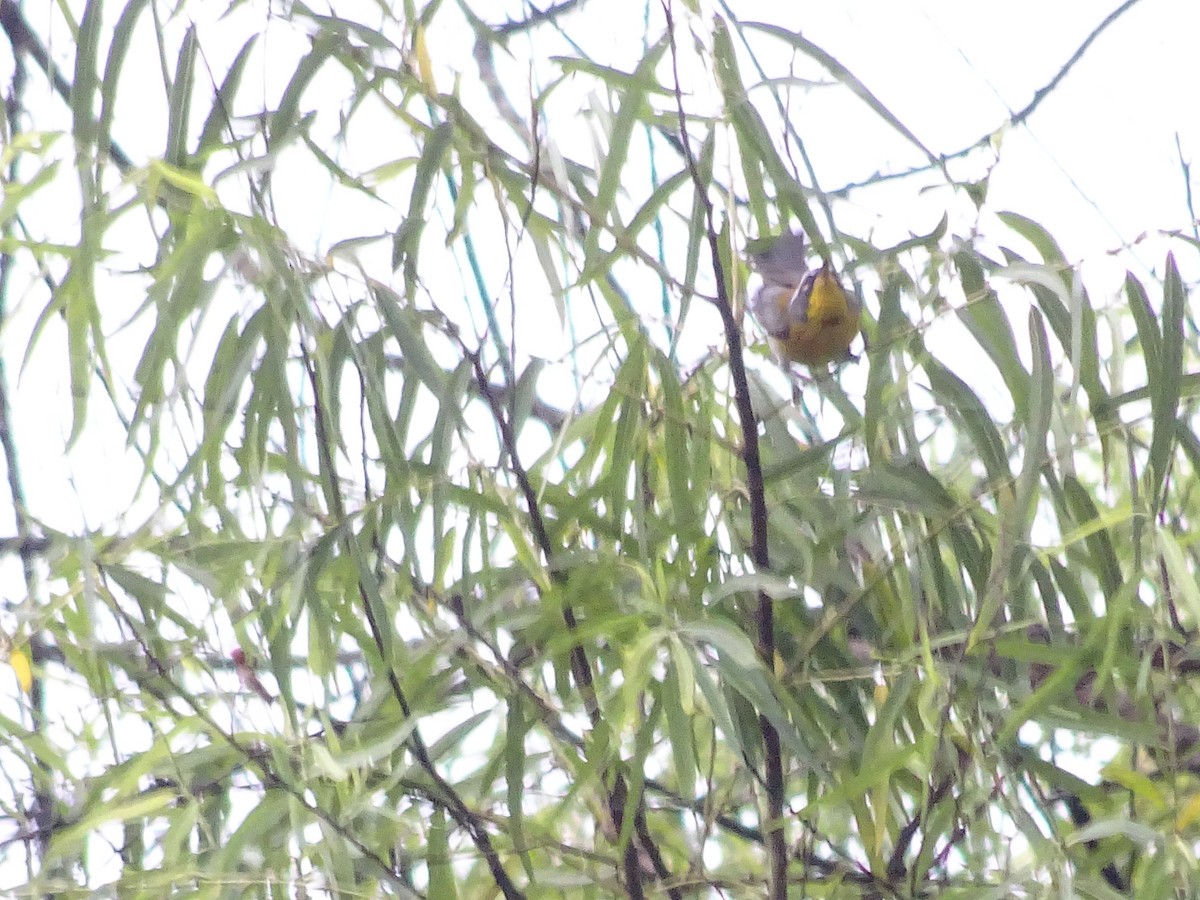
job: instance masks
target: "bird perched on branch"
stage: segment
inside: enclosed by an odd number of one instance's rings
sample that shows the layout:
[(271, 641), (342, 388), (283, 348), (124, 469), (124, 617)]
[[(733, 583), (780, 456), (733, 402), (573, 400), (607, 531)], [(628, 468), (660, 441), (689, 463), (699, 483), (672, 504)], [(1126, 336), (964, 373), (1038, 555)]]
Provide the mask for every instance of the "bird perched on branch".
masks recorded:
[(778, 236), (763, 249), (750, 251), (751, 264), (764, 280), (750, 302), (750, 309), (767, 332), (772, 348), (781, 361), (800, 363), (810, 367), (823, 365), (835, 360), (848, 358), (850, 345), (860, 330), (862, 305), (855, 293), (844, 290), (827, 259), (819, 269), (809, 270), (806, 262), (804, 236), (799, 231)]

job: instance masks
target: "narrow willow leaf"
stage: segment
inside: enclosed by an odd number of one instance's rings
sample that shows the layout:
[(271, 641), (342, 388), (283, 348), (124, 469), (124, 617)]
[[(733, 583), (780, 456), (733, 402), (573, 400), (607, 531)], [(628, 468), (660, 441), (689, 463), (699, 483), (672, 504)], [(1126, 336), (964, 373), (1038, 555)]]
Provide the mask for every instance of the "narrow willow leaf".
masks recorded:
[(533, 859), (524, 834), (524, 804), (526, 788), (524, 782), (527, 761), (525, 739), (530, 724), (525, 718), (522, 699), (514, 696), (509, 698), (507, 704), (507, 719), (504, 738), (504, 759), (508, 813), (508, 832), (514, 847), (530, 880), (534, 879)]
[[(97, 123), (94, 115), (93, 106), (99, 81), (97, 71), (99, 56), (103, 0), (88, 0), (79, 23), (79, 29), (76, 37), (75, 68), (71, 86), (70, 102), (73, 120), (72, 133), (81, 149), (91, 149), (96, 142)], [(85, 202), (90, 202), (94, 193), (85, 186)]]
[(210, 152), (222, 145), (222, 133), (232, 126), (232, 111), (243, 74), (251, 52), (255, 47), (258, 35), (253, 35), (244, 43), (231, 64), (222, 83), (217, 90), (210, 110), (201, 131), (196, 147), (196, 154), (202, 162)]
[(410, 297), (415, 280), (420, 238), (424, 230), (426, 213), (425, 209), (432, 186), (442, 167), (444, 158), (451, 144), (454, 134), (454, 124), (450, 121), (444, 121), (431, 130), (425, 141), (415, 174), (407, 214), (397, 231), (393, 242), (392, 265), (395, 270), (403, 264)]
[(695, 185), (696, 195), (688, 225), (687, 263), (684, 269), (683, 284), (686, 291), (685, 300), (689, 300), (694, 291), (702, 252), (707, 248), (706, 197), (707, 186), (712, 183), (716, 143), (716, 129), (709, 131), (701, 147), (696, 161), (699, 175), (699, 184)]
[(1037, 506), (1037, 488), (1043, 467), (1048, 461), (1047, 441), (1053, 408), (1053, 369), (1043, 319), (1036, 309), (1031, 309), (1029, 315), (1029, 329), (1033, 360), (1028, 407), (1025, 411), (1026, 433), (1023, 445), (1024, 457), (1022, 469), (1016, 483), (1016, 524), (1019, 529), (1016, 540), (1025, 543)]
[[(1115, 594), (1107, 599), (1104, 617), (1098, 625), (1103, 631), (1104, 643), (1102, 657), (1096, 668), (1097, 675), (1094, 690), (1098, 695), (1102, 695), (1118, 663), (1117, 656), (1119, 651), (1128, 649), (1131, 608), (1137, 594), (1139, 580), (1131, 579), (1125, 582)], [(1093, 640), (1099, 640), (1093, 636), (1094, 632), (1088, 636)]]
[(203, 396), (205, 442), (219, 445), (238, 410), (238, 402), (258, 355), (261, 338), (262, 317), (254, 316), (240, 330), (237, 320), (231, 320), (217, 346), (205, 384)]
[(404, 305), (403, 299), (392, 290), (380, 284), (372, 285), (378, 309), (387, 325), (390, 334), (400, 347), (404, 368), (405, 380), (413, 379), (425, 385), (439, 399), (445, 395), (447, 386), (447, 373), (436, 361), (430, 351), (423, 332), (425, 325), (424, 317), (416, 311)]
[(954, 410), (971, 438), (993, 484), (1008, 484), (1011, 478), (1006, 449), (990, 413), (979, 398), (963, 380), (932, 358), (926, 358), (923, 362), (933, 393), (940, 401)]
[(692, 717), (695, 712), (695, 684), (691, 658), (681, 641), (673, 636), (668, 641), (671, 663), (667, 668), (661, 687), (661, 701), (665, 707), (675, 777), (682, 796), (687, 799), (695, 798), (697, 768), (695, 744), (693, 734)]
[(683, 540), (690, 540), (699, 524), (699, 499), (693, 496), (688, 479), (688, 467), (681, 463), (691, 455), (688, 445), (688, 419), (676, 368), (666, 355), (654, 350), (654, 357), (663, 393), (663, 463), (666, 473), (676, 534)]
[(690, 182), (690, 173), (686, 170), (682, 170), (672, 175), (657, 186), (650, 196), (630, 221), (626, 229), (631, 241), (634, 241), (642, 229), (656, 220), (673, 195), (685, 185)]
[(274, 113), (270, 116), (268, 130), (272, 150), (277, 152), (289, 138), (291, 134), (300, 121), (299, 112), (300, 102), (313, 78), (329, 58), (340, 47), (340, 41), (334, 36), (319, 33), (313, 41), (312, 49), (300, 62), (293, 73)]
[(973, 253), (964, 251), (955, 255), (955, 264), (962, 281), (962, 286), (967, 302), (958, 311), (959, 317), (998, 369), (1011, 395), (1017, 415), (1022, 417), (1028, 408), (1029, 375), (1022, 365), (1012, 326), (996, 294), (986, 283), (982, 268)]
[(1095, 820), (1067, 837), (1067, 846), (1083, 844), (1114, 836), (1121, 836), (1126, 838), (1136, 846), (1143, 847), (1161, 846), (1164, 842), (1163, 835), (1147, 825), (1123, 817), (1118, 818)]
[[(821, 809), (836, 808), (854, 798), (861, 798), (870, 788), (908, 766), (917, 755), (919, 748), (914, 744), (907, 744), (895, 748), (877, 759), (874, 766), (868, 771), (864, 770), (850, 777), (839, 781), (831, 788), (796, 811), (796, 815), (802, 817), (811, 812)], [(869, 821), (870, 817), (864, 815), (859, 819)]]
[(372, 49), (394, 53), (397, 57), (401, 55), (401, 50), (394, 42), (379, 30), (347, 18), (319, 14), (299, 2), (288, 10), (291, 16), (311, 21), (316, 27), (315, 31), (335, 35), (343, 40), (351, 36)]
[(1088, 549), (1087, 560), (1099, 578), (1105, 596), (1112, 596), (1124, 581), (1112, 536), (1100, 516), (1099, 510), (1087, 489), (1075, 476), (1065, 476), (1063, 480), (1064, 491), (1075, 522), (1080, 526), (1096, 525), (1085, 533), (1085, 542)]
[(93, 266), (96, 260), (82, 246), (67, 280), (60, 289), (65, 298), (64, 310), (67, 329), (72, 406), (72, 427), (67, 446), (72, 446), (82, 433), (87, 417), (88, 402), (90, 394), (94, 356), (91, 338), (93, 322), (99, 318), (95, 302)]
[(1031, 243), (1041, 256), (1044, 262), (1051, 265), (1060, 265), (1065, 263), (1065, 257), (1061, 249), (1044, 227), (1026, 216), (1010, 211), (1001, 211), (997, 213), (998, 218)]
[(437, 93), (437, 87), (433, 72), (432, 61), (428, 49), (426, 37), (426, 29), (423, 23), (418, 22), (413, 29), (413, 55), (416, 60), (417, 73), (421, 83), (429, 93)]
[(901, 305), (902, 287), (900, 279), (894, 275), (886, 278), (878, 295), (880, 306), (879, 318), (868, 357), (870, 363), (864, 400), (863, 431), (865, 447), (873, 463), (891, 456), (889, 428), (893, 427), (896, 411), (889, 401), (895, 387), (890, 358), (891, 353), (899, 351), (899, 345), (903, 334), (912, 331), (911, 324), (905, 316)]
[(130, 0), (122, 11), (113, 29), (101, 85), (102, 106), (98, 126), (98, 140), (99, 154), (102, 158), (108, 155), (111, 142), (111, 131), (116, 105), (120, 75), (140, 15), (147, 5), (147, 0)]
[(845, 236), (846, 242), (860, 263), (864, 260), (894, 258), (914, 250), (923, 249), (934, 253), (948, 231), (949, 221), (947, 212), (943, 214), (937, 225), (928, 233), (915, 235), (892, 246), (877, 249), (868, 242), (858, 240), (850, 236)]
[(1182, 548), (1174, 535), (1165, 528), (1160, 527), (1155, 530), (1155, 540), (1158, 551), (1166, 567), (1173, 595), (1182, 599), (1192, 621), (1200, 622), (1200, 588), (1197, 584), (1196, 575), (1191, 569)]
[(546, 363), (544, 359), (538, 358), (533, 358), (519, 376), (512, 396), (511, 409), (511, 428), (514, 434), (519, 436), (525, 424), (529, 419), (538, 395), (537, 390), (538, 381)]
[(904, 465), (880, 463), (858, 473), (857, 480), (860, 498), (864, 501), (877, 504), (885, 508), (903, 510), (930, 516), (951, 518), (960, 512), (960, 504), (930, 472), (915, 462)]
[(715, 19), (713, 37), (713, 63), (725, 104), (726, 111), (738, 140), (744, 185), (747, 192), (749, 209), (761, 237), (765, 237), (771, 230), (770, 205), (764, 183), (763, 156), (773, 153), (773, 147), (764, 123), (748, 102), (746, 89), (740, 74), (736, 55), (727, 25), (723, 19)]
[(619, 397), (619, 413), (610, 451), (609, 462), (603, 477), (608, 486), (609, 516), (615, 528), (624, 531), (624, 517), (628, 502), (629, 480), (635, 454), (643, 445), (642, 426), (644, 419), (644, 394), (646, 387), (645, 346), (640, 342), (630, 350), (617, 375), (614, 394)]
[(1069, 696), (1073, 702), (1075, 684), (1083, 669), (1080, 649), (1069, 650), (1063, 647), (1061, 659), (1055, 671), (1041, 683), (1031, 695), (1005, 716), (1003, 724), (996, 738), (998, 747), (1006, 747), (1014, 741), (1020, 728), (1028, 721), (1038, 717), (1052, 704)]
[(186, 166), (189, 155), (187, 132), (191, 117), (190, 113), (195, 81), (195, 65), (198, 52), (198, 42), (194, 24), (185, 33), (179, 54), (173, 81), (170, 87), (168, 102), (167, 138), (164, 159), (168, 165), (181, 168)]
[(285, 845), (292, 830), (290, 826), (291, 815), (289, 810), (290, 800), (288, 794), (281, 790), (266, 790), (258, 799), (238, 828), (223, 842), (215, 863), (215, 872), (234, 873), (241, 868), (243, 860), (249, 858), (268, 859), (281, 847)]
[[(451, 181), (452, 189), (457, 191), (451, 225), (445, 241), (447, 248), (469, 234), (470, 216), (477, 209), (476, 196), (476, 189), (479, 182), (475, 160), (465, 153), (459, 155), (459, 168), (460, 178), (456, 188)], [(530, 215), (530, 238), (545, 244), (545, 236), (540, 217), (536, 215)], [(561, 285), (556, 285), (556, 296), (561, 293)]]
[(679, 636), (709, 644), (717, 653), (717, 669), (724, 685), (749, 704), (750, 710), (768, 720), (776, 730), (784, 746), (806, 767), (817, 765), (816, 758), (797, 728), (782, 706), (765, 667), (749, 639), (745, 634), (721, 622), (714, 621), (706, 623), (694, 622), (683, 625), (679, 630)]
[[(673, 91), (664, 86), (654, 75), (654, 68), (640, 65), (631, 73), (597, 63), (591, 59), (563, 56), (550, 56), (549, 61), (556, 63), (564, 73), (583, 74), (599, 79), (610, 87), (625, 93), (638, 92), (644, 94), (652, 94), (673, 100)], [(656, 59), (661, 58), (661, 48), (656, 46), (654, 51), (657, 55)]]
[(1187, 295), (1173, 257), (1169, 253), (1166, 263), (1162, 320), (1162, 345), (1161, 368), (1150, 377), (1152, 418), (1152, 439), (1147, 464), (1150, 481), (1150, 493), (1156, 508), (1165, 500), (1165, 493), (1161, 498), (1175, 444), (1176, 426), (1184, 362), (1184, 319), (1187, 302)]
[(78, 821), (55, 828), (46, 854), (47, 858), (56, 859), (73, 854), (76, 848), (80, 848), (87, 839), (107, 824), (129, 822), (155, 816), (177, 801), (176, 791), (167, 789), (149, 790), (131, 797), (120, 797), (94, 804)]
[(585, 241), (585, 270), (591, 269), (596, 262), (600, 238), (605, 225), (615, 225), (614, 207), (623, 176), (634, 129), (646, 114), (646, 92), (639, 86), (642, 81), (650, 80), (669, 43), (664, 36), (650, 47), (635, 71), (633, 82), (623, 98), (608, 137), (608, 151), (601, 165), (595, 198), (590, 210), (592, 224)]
[(1126, 272), (1125, 292), (1136, 327), (1147, 373), (1147, 384), (1153, 382), (1161, 369), (1162, 347), (1162, 337), (1155, 312), (1151, 306), (1145, 289), (1132, 273)]

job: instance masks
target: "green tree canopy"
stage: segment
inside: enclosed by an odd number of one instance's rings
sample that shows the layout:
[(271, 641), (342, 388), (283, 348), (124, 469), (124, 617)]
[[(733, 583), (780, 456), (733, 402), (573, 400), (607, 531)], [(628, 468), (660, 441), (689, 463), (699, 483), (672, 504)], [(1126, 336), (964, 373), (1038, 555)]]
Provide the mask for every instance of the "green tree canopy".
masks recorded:
[[(1196, 237), (1158, 235), (1152, 274), (1125, 248), (1122, 294), (1092, 296), (1086, 271), (1039, 222), (988, 201), (996, 135), (959, 147), (929, 147), (848, 65), (781, 24), (743, 22), (725, 5), (563, 3), (506, 17), (481, 2), (368, 4), (353, 14), (306, 6), (93, 0), (50, 7), (0, 0), (7, 47), (0, 286), (4, 345), (0, 423), (10, 494), (1, 640), (13, 672), (0, 711), (0, 886), (18, 896), (823, 897), (1185, 896), (1195, 892), (1200, 827), (1196, 551), (1189, 524), (1197, 459), (1197, 337), (1176, 255), (1194, 265)], [(866, 304), (857, 358), (825, 371), (784, 371), (745, 312), (752, 242), (796, 229)], [(869, 143), (890, 166), (832, 186), (809, 151)], [(1095, 28), (1046, 88), (999, 126), (1018, 131), (1128, 3)], [(893, 240), (870, 213), (899, 190), (921, 204)], [(622, 51), (594, 50), (596, 22), (620, 11)], [(820, 128), (819, 95), (851, 129)]]

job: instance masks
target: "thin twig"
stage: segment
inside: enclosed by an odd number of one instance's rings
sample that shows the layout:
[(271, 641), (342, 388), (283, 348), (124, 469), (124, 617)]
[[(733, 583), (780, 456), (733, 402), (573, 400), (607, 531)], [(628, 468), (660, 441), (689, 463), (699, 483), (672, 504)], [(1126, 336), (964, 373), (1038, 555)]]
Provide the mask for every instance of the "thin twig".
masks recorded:
[(551, 22), (557, 17), (571, 11), (582, 4), (583, 0), (564, 0), (543, 10), (538, 10), (530, 4), (534, 11), (532, 15), (525, 19), (516, 21), (510, 21), (494, 27), (496, 34), (503, 38), (526, 31), (545, 23)]
[[(1011, 115), (1003, 127), (1011, 128), (1023, 124), (1059, 85), (1073, 67), (1077, 64), (1094, 41), (1119, 18), (1133, 7), (1140, 0), (1128, 0), (1102, 20), (1087, 36), (1049, 82), (1037, 91), (1029, 103), (1019, 111)], [(953, 152), (942, 155), (936, 160), (893, 173), (877, 173), (864, 181), (850, 183), (825, 193), (831, 197), (843, 197), (856, 190), (887, 181), (905, 178), (937, 169), (944, 169), (947, 162), (967, 156), (976, 150), (989, 145), (1000, 128), (993, 128), (972, 143)]]

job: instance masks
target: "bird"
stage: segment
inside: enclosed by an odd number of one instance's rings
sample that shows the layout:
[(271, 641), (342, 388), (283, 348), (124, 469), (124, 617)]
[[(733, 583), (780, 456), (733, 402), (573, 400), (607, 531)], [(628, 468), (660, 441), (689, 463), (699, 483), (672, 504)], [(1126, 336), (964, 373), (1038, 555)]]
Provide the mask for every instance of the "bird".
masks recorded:
[(275, 702), (275, 698), (270, 693), (257, 676), (252, 665), (242, 649), (238, 647), (231, 651), (230, 656), (240, 681), (245, 688), (252, 690), (265, 702), (270, 704)]
[(827, 258), (819, 269), (809, 270), (806, 261), (804, 235), (798, 231), (778, 236), (765, 249), (749, 252), (752, 265), (764, 280), (750, 301), (750, 309), (768, 334), (769, 342), (777, 357), (786, 364), (799, 363), (812, 368), (850, 357), (849, 347), (860, 331), (862, 304), (857, 296), (843, 287)]

